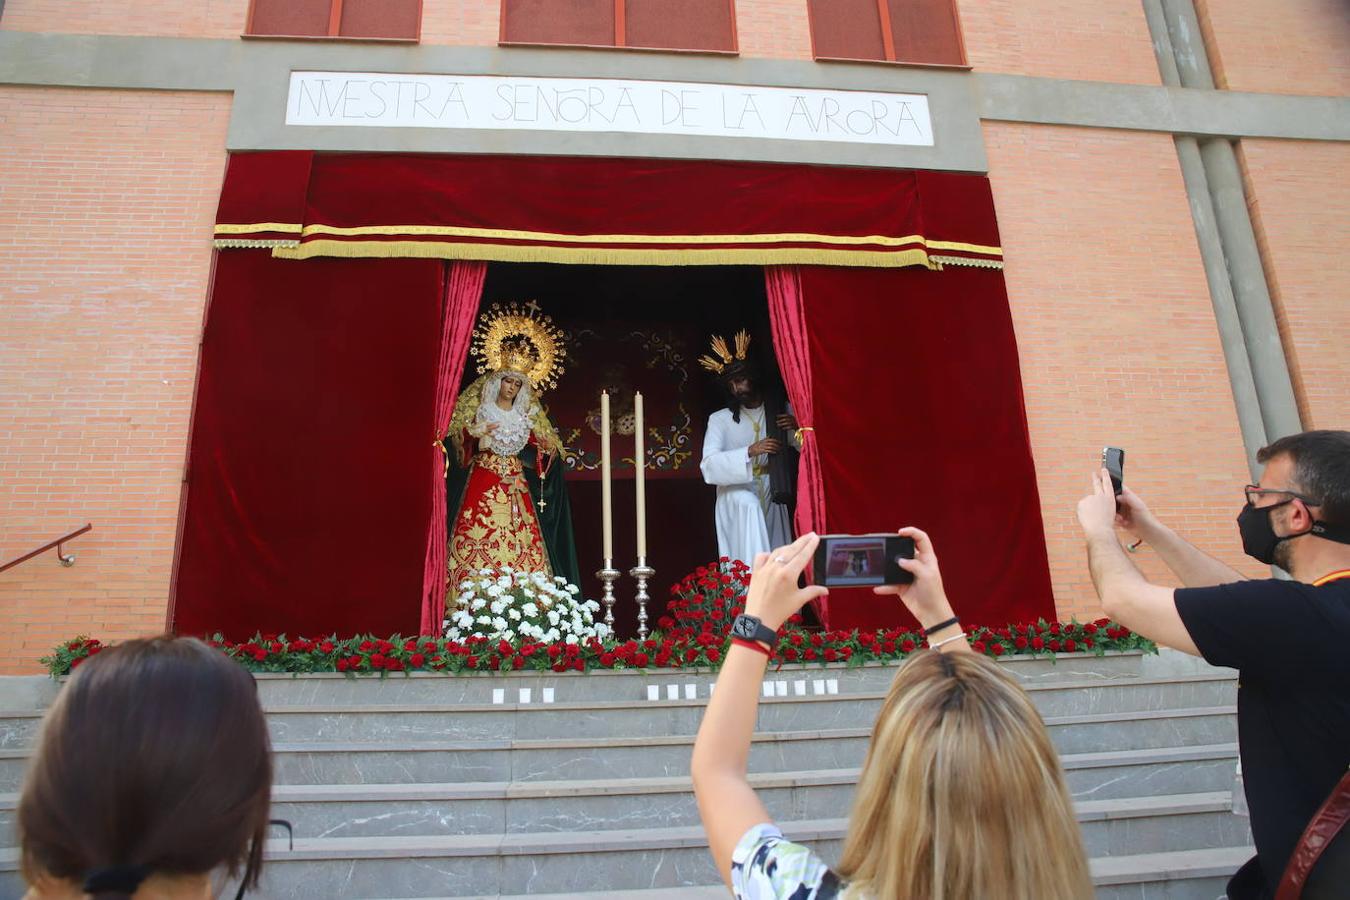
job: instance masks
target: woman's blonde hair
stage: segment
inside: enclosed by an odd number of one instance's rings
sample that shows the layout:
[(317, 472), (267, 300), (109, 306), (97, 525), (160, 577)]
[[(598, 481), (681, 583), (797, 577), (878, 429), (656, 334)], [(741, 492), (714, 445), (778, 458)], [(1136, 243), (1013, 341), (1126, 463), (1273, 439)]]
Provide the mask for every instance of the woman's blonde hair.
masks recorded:
[(1057, 757), (1042, 720), (1023, 690), (991, 660), (972, 653), (943, 654), (928, 650), (913, 657), (897, 674), (877, 719), (858, 786), (842, 860), (835, 871), (850, 884), (849, 894), (900, 900), (1046, 900), (1091, 898), (1092, 889), (1077, 822)]

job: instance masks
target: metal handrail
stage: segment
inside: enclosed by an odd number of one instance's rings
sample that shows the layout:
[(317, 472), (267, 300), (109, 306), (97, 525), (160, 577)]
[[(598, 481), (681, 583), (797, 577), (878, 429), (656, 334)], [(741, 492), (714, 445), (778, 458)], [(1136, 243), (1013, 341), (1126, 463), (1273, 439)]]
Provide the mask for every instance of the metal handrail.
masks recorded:
[(0, 566), (1, 573), (39, 555), (51, 549), (56, 548), (59, 561), (65, 567), (73, 566), (75, 562), (75, 555), (62, 553), (62, 545), (74, 538), (92, 530), (92, 524), (86, 524), (85, 526), (62, 537), (52, 541), (25, 555)]

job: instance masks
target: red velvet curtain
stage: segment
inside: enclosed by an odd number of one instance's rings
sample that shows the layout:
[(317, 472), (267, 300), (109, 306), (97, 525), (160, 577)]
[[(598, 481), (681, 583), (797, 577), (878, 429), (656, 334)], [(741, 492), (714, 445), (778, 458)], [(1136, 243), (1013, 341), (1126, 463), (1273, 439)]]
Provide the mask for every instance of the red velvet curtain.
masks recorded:
[[(987, 178), (955, 174), (768, 164), (576, 158), (261, 153), (232, 156), (218, 220), (218, 244), (274, 246), (281, 260), (254, 249), (221, 253), (203, 353), (175, 613), (179, 631), (403, 631), (438, 627), (435, 555), (435, 490), (428, 492), (428, 424), (442, 422), (461, 352), (454, 348), (474, 290), (467, 284), (452, 317), (438, 260), (392, 256), (633, 264), (801, 264), (796, 285), (786, 269), (767, 276), (773, 328), (791, 398), (808, 432), (799, 528), (862, 533), (917, 523), (933, 534), (953, 601), (966, 620), (993, 624), (1054, 614), (1038, 499), (1024, 417), (1016, 346), (1001, 273), (1001, 254)], [(896, 624), (908, 618), (895, 602), (845, 590), (830, 597), (829, 627)]]
[[(823, 530), (827, 521), (819, 450), (814, 431), (814, 405), (812, 367), (800, 272), (796, 266), (765, 267), (766, 291), (770, 323), (778, 366), (799, 425), (802, 445), (799, 460), (797, 495), (794, 523), (797, 535)], [(829, 621), (828, 598), (822, 598), (817, 607), (823, 621)]]
[(447, 517), (445, 479), (448, 449), (441, 441), (449, 427), (487, 272), (487, 263), (480, 261), (458, 261), (450, 265), (442, 306), (439, 358), (436, 371), (434, 448), (431, 463), (431, 516), (427, 536), (420, 632), (425, 635), (440, 635), (444, 618), (447, 551)]
[(314, 151), (273, 151), (265, 153), (235, 153), (230, 156), (217, 212), (216, 243), (217, 248), (270, 247), (299, 243), (305, 214), (311, 169), (315, 156)]
[(426, 538), (433, 495), (427, 484), (429, 426), (434, 420), (443, 263), (435, 259), (279, 261), (260, 249), (220, 253), (204, 338), (189, 464), (187, 506), (172, 618), (174, 630), (186, 634), (222, 633), (238, 639), (256, 631), (316, 634), (367, 632), (413, 634), (418, 625)]
[[(295, 158), (250, 153), (247, 165), (232, 162), (218, 217), (217, 238), (223, 247), (290, 236), (299, 246), (278, 246), (275, 254), (296, 260), (321, 256), (387, 258), (397, 256), (618, 265), (737, 265), (808, 264), (888, 267), (937, 265), (943, 258), (997, 264), (1001, 257), (985, 178), (913, 171), (760, 163), (642, 159), (396, 154), (315, 154), (307, 170)], [(283, 214), (271, 198), (297, 194), (305, 196), (305, 209), (278, 223), (266, 217)]]
[[(944, 270), (801, 267), (801, 278), (813, 378), (815, 438), (819, 445), (829, 531), (861, 534), (916, 524), (931, 534), (953, 605), (965, 622), (990, 625), (1054, 616), (1040, 505), (1026, 424), (1016, 344), (1001, 271), (951, 267)], [(855, 589), (831, 593), (830, 628), (875, 627), (909, 621), (897, 601)]]

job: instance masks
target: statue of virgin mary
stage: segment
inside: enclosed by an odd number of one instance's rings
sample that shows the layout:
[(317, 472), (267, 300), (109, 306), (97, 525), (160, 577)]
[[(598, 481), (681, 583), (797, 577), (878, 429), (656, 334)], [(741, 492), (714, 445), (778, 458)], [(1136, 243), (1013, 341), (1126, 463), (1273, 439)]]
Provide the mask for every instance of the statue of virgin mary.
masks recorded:
[(576, 584), (578, 573), (567, 496), (562, 480), (562, 442), (537, 395), (555, 384), (561, 373), (564, 353), (561, 332), (532, 304), (492, 305), (475, 333), (472, 351), (478, 360), (479, 377), (464, 390), (457, 400), (446, 442), (453, 450), (454, 470), (448, 480), (449, 508), (456, 511), (450, 522), (447, 571), (448, 592), (452, 602), (460, 583), (483, 569), (505, 569), (561, 575)]

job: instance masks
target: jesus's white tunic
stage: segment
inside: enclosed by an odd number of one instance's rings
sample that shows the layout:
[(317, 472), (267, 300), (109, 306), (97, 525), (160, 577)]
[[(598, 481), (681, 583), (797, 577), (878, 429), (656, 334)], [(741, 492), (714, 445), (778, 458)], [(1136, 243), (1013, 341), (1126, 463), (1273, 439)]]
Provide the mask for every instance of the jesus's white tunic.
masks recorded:
[(720, 555), (752, 564), (756, 555), (792, 541), (789, 509), (784, 505), (770, 502), (770, 481), (767, 469), (768, 454), (749, 457), (747, 447), (766, 435), (765, 409), (761, 406), (755, 409), (742, 409), (739, 423), (734, 421), (730, 409), (719, 410), (710, 417), (705, 436), (701, 469), (705, 482), (717, 487), (715, 521)]

